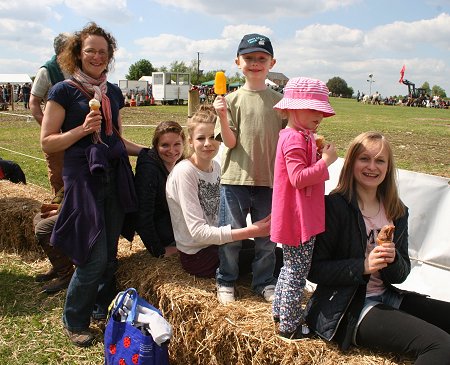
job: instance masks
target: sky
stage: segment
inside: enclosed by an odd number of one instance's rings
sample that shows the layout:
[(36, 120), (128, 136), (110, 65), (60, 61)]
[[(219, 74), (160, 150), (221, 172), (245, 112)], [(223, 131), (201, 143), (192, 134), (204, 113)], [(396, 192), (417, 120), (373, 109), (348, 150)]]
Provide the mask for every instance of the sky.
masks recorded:
[[(58, 33), (80, 31), (88, 22), (93, 21), (113, 34), (118, 43), (114, 68), (108, 75), (109, 81), (117, 83), (128, 73), (130, 65), (141, 59), (148, 59), (155, 68), (169, 65), (175, 61), (183, 61), (189, 66), (193, 60), (200, 59), (200, 69), (207, 71), (224, 70), (229, 77), (239, 71), (234, 62), (240, 38), (249, 33), (258, 33), (270, 37), (277, 62), (271, 71), (284, 73), (288, 78), (304, 76), (320, 79), (326, 82), (331, 78), (337, 76), (345, 80), (349, 86), (366, 94), (378, 91), (383, 96), (408, 94), (407, 86), (398, 82), (401, 68), (405, 65), (405, 78), (419, 87), (427, 81), (430, 86), (440, 85), (450, 97), (450, 0), (369, 1), (357, 0), (264, 0), (254, 1), (232, 0), (59, 0), (0, 0), (0, 73), (25, 73), (31, 76), (53, 55), (53, 39)], [(368, 81), (371, 73), (373, 82)]]

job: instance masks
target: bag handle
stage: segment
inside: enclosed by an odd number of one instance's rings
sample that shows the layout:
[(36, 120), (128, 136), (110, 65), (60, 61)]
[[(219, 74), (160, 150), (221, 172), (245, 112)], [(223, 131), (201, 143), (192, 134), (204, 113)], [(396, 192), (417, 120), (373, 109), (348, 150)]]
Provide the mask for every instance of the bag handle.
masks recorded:
[(137, 292), (135, 288), (129, 288), (122, 292), (122, 294), (118, 302), (114, 304), (111, 314), (111, 316), (115, 315), (123, 305), (127, 294), (128, 294), (131, 301), (131, 307), (130, 311), (127, 316), (126, 321), (128, 323), (133, 325), (136, 314), (136, 309), (138, 302), (138, 297), (139, 299)]

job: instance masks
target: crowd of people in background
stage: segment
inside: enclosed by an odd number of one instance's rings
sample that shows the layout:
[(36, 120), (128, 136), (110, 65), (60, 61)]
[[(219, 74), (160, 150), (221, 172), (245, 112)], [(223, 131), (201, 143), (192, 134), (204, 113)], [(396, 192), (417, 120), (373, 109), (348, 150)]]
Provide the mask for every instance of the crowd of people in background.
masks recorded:
[(5, 83), (7, 84), (0, 85), (0, 107), (3, 111), (8, 109), (8, 104), (10, 104), (14, 101), (16, 103), (23, 103), (24, 109), (30, 109), (29, 104), (31, 89), (31, 83), (26, 83), (14, 85), (10, 83)]
[(375, 104), (382, 105), (399, 106), (420, 107), (435, 108), (448, 109), (450, 106), (450, 100), (445, 100), (441, 97), (437, 95), (432, 96), (427, 94), (422, 94), (415, 97), (411, 95), (407, 96), (391, 96), (382, 98), (381, 94), (378, 93), (378, 91), (372, 95), (368, 95), (363, 93), (358, 90), (356, 97), (356, 101), (365, 104)]

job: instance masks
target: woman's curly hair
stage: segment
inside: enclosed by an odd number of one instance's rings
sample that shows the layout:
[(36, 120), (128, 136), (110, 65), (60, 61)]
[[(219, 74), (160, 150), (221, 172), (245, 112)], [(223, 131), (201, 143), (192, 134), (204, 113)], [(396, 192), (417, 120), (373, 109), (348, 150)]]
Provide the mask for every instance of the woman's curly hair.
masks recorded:
[(93, 35), (104, 37), (108, 45), (108, 66), (106, 72), (111, 69), (114, 61), (114, 53), (117, 48), (117, 43), (115, 39), (111, 34), (100, 27), (94, 22), (90, 22), (80, 31), (75, 32), (66, 42), (62, 51), (58, 56), (58, 62), (61, 68), (70, 74), (73, 74), (77, 69), (81, 69), (81, 59), (82, 43), (88, 36)]

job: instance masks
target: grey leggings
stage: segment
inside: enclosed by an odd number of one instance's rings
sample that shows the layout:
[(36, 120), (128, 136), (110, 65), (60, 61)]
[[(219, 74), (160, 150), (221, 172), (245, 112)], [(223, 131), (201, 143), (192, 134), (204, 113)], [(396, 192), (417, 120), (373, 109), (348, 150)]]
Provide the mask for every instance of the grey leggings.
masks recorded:
[(416, 295), (405, 295), (398, 311), (383, 304), (377, 305), (368, 312), (362, 321), (357, 332), (356, 341), (359, 346), (384, 351), (411, 356), (415, 358), (414, 364), (436, 364), (443, 365), (450, 364), (450, 303)]

